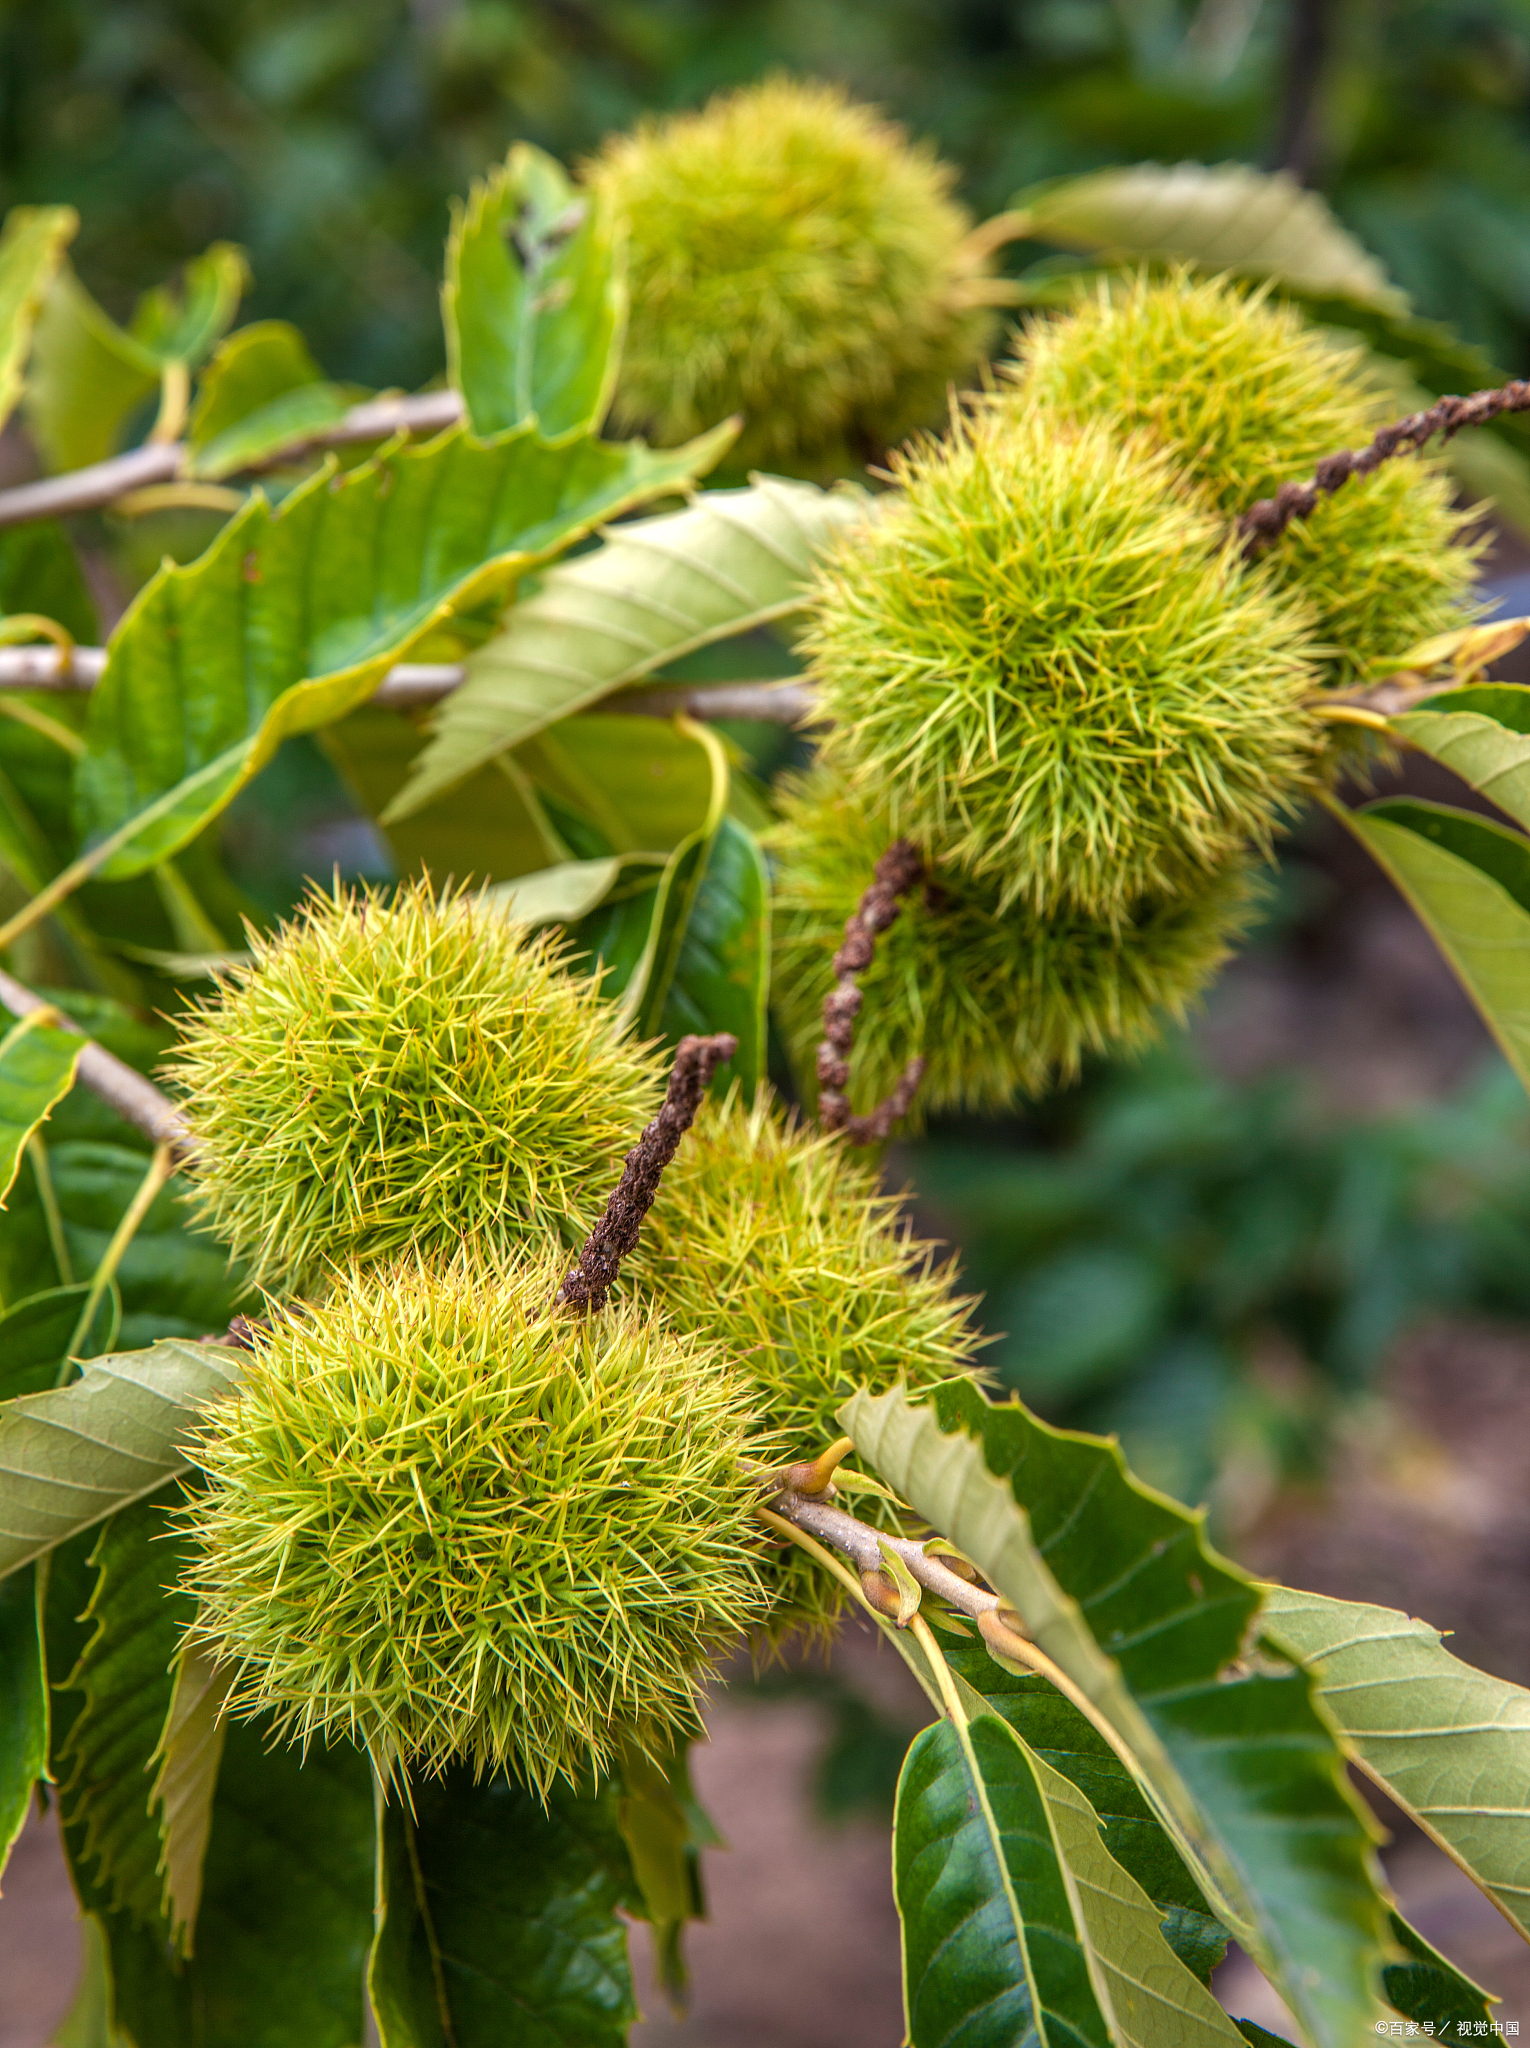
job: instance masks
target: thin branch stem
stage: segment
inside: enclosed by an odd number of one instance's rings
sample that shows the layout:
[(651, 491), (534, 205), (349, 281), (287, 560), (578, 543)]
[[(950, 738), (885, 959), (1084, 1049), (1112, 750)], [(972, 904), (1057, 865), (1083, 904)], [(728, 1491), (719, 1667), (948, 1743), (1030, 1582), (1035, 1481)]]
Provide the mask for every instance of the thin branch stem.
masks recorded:
[[(76, 470), (0, 492), (0, 528), (102, 508), (145, 487), (178, 481), (189, 476), (191, 451), (183, 441), (160, 441)], [(249, 468), (260, 471), (281, 467), (322, 449), (388, 439), (399, 433), (431, 433), (453, 425), (463, 416), (462, 400), (456, 391), (442, 390), (411, 396), (375, 399), (355, 407), (327, 428), (305, 435), (267, 454)]]
[[(742, 719), (789, 725), (807, 724), (815, 718), (815, 697), (809, 686), (795, 679), (760, 678), (711, 685), (678, 685), (614, 693), (589, 708), (598, 713), (669, 717), (682, 713), (705, 720)], [(97, 686), (107, 665), (107, 649), (80, 645), (67, 650), (52, 645), (0, 647), (0, 691), (21, 690), (87, 694)], [(422, 708), (441, 702), (465, 682), (468, 670), (460, 663), (398, 663), (386, 672), (370, 703), (392, 709)]]
[(90, 1329), (101, 1298), (115, 1276), (121, 1261), (159, 1192), (176, 1171), (175, 1149), (169, 1143), (161, 1143), (155, 1150), (147, 1170), (127, 1209), (124, 1213), (92, 1278), (87, 1296), (66, 1350), (66, 1360), (71, 1358)]
[(737, 1051), (739, 1041), (731, 1034), (721, 1033), (706, 1037), (688, 1035), (679, 1040), (663, 1105), (626, 1158), (621, 1178), (559, 1290), (559, 1298), (579, 1314), (601, 1310), (623, 1260), (636, 1245), (641, 1225), (656, 1195), (663, 1172), (672, 1159), (717, 1068)]
[[(102, 1046), (87, 1038), (77, 1068), (78, 1079), (157, 1146), (168, 1146), (179, 1162), (195, 1154), (194, 1140), (178, 1108), (168, 1096)], [(0, 970), (0, 1002), (18, 1018), (53, 1006)], [(58, 1013), (57, 1027), (85, 1035), (66, 1015)]]
[(884, 1549), (896, 1554), (919, 1585), (951, 1607), (973, 1618), (995, 1613), (1004, 1605), (998, 1594), (961, 1577), (915, 1539), (894, 1537), (875, 1529), (824, 1499), (785, 1489), (769, 1502), (771, 1512), (848, 1556), (862, 1573), (875, 1573), (883, 1569)]

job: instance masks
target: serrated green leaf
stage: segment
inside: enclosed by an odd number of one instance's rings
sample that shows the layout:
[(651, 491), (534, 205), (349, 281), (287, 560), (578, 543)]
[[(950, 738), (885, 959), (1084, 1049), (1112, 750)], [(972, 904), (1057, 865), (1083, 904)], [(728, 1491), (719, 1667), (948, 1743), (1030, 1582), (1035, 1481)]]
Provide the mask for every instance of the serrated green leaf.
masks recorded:
[(192, 1954), (214, 1804), (226, 1733), (221, 1710), (234, 1676), (232, 1667), (216, 1665), (200, 1648), (183, 1645), (176, 1655), (171, 1696), (154, 1757), (159, 1766), (150, 1795), (150, 1810), (158, 1814), (159, 1874), (162, 1879), (162, 1913), (169, 1924), (171, 1942), (183, 1953)]
[(615, 1809), (618, 1826), (627, 1850), (643, 1913), (652, 1925), (657, 1979), (678, 2006), (689, 1983), (682, 1945), (686, 1923), (707, 1916), (699, 1855), (705, 1847), (722, 1846), (721, 1838), (697, 1801), (689, 1777), (689, 1739), (682, 1738), (659, 1763), (632, 1744), (624, 1744), (621, 1760), (622, 1794)]
[[(65, 1846), (82, 1909), (98, 1917), (107, 1942), (114, 2019), (135, 2048), (357, 2048), (361, 2035), (365, 1957), (371, 1931), (372, 1825), (369, 1771), (363, 1756), (346, 1746), (307, 1754), (272, 1741), (269, 1725), (234, 1723), (228, 1728), (206, 1861), (196, 1954), (188, 1963), (174, 1957), (165, 1920), (146, 1926), (116, 1910), (95, 1882), (76, 1827), (65, 1824)], [(90, 1624), (78, 1621), (92, 1590), (89, 1536), (63, 1545), (49, 1562), (47, 1612), (48, 1664), (55, 1689), (56, 1750), (69, 1743), (72, 1711), (83, 1696), (62, 1686), (88, 1639)], [(124, 1774), (148, 1782), (149, 1750), (123, 1760)], [(145, 1720), (138, 1739), (153, 1741)]]
[(661, 1034), (672, 1044), (688, 1033), (730, 1032), (738, 1039), (738, 1052), (715, 1073), (711, 1088), (721, 1094), (737, 1081), (746, 1100), (752, 1099), (765, 1072), (770, 950), (770, 888), (763, 854), (751, 833), (727, 815), (721, 820), (687, 923), (660, 1022)]
[(0, 427), (7, 421), (21, 392), (25, 365), (32, 346), (34, 322), (79, 225), (78, 215), (72, 207), (14, 207), (7, 214), (0, 235)]
[(1506, 684), (1485, 684), (1444, 691), (1428, 699), (1419, 709), (1391, 718), (1389, 727), (1414, 747), (1436, 759), (1524, 827), (1530, 827), (1530, 689)]
[(927, 1404), (861, 1391), (841, 1410), (839, 1420), (881, 1478), (984, 1571), (1126, 1761), (1216, 1913), (1250, 1950), (1320, 2048), (1347, 2048), (1377, 2014), (1374, 1989), (1384, 1922), (1365, 1819), (1348, 1790), (1332, 1733), (1315, 1705), (1306, 1673), (1229, 1675), (1260, 1599), (1253, 1584), (1204, 1546), (1201, 1519), (1130, 1478), (1114, 1443), (1047, 1427), (1016, 1402), (991, 1407), (977, 1389), (955, 1384)]
[(1396, 798), (1339, 815), (1393, 881), (1434, 938), (1522, 1083), (1530, 1089), (1530, 847), (1523, 838), (1480, 818), (1440, 805)]
[(74, 1084), (75, 1072), (85, 1041), (79, 1033), (64, 1028), (56, 1012), (43, 1007), (14, 1023), (0, 1041), (0, 1209), (16, 1180), (26, 1144)]
[(83, 467), (115, 454), (130, 416), (149, 399), (159, 386), (162, 369), (160, 358), (111, 320), (65, 262), (60, 268), (37, 315), (23, 401), (28, 430), (49, 469), (57, 471)]
[(574, 187), (556, 161), (530, 144), (517, 143), (504, 164), (474, 183), (465, 204), (453, 204), (442, 299), (450, 383), (461, 393), (473, 430), (485, 436), (534, 422), (549, 439), (595, 430), (605, 415), (617, 371), (626, 306), (623, 240), (608, 210)]
[(117, 1913), (146, 1928), (157, 1928), (161, 1918), (161, 1832), (150, 1804), (154, 1781), (148, 1768), (166, 1724), (174, 1689), (173, 1669), (181, 1634), (195, 1617), (195, 1602), (175, 1587), (186, 1549), (167, 1518), (179, 1502), (179, 1489), (171, 1485), (111, 1516), (100, 1533), (89, 1560), (95, 1583), (82, 1616), (91, 1629), (64, 1686), (80, 1696), (54, 1761), (75, 1864), (88, 1868), (90, 1886)]
[(75, 773), (81, 837), (116, 846), (98, 870), (104, 880), (138, 873), (172, 854), (205, 826), (274, 753), (282, 738), (334, 722), (369, 696), (383, 672), (446, 618), (632, 504), (682, 485), (719, 456), (730, 437), (728, 429), (671, 452), (582, 440), (554, 448), (529, 431), (482, 444), (458, 429), (343, 472), (328, 464), (273, 509), (257, 491), (195, 564), (165, 566), (139, 596), (112, 637), (106, 671), (91, 700), (87, 750)]
[(185, 265), (178, 283), (155, 287), (140, 296), (127, 330), (131, 340), (161, 365), (178, 362), (194, 368), (202, 362), (231, 323), (251, 277), (244, 251), (233, 243), (217, 242)]
[(362, 395), (356, 388), (326, 381), (299, 331), (288, 322), (272, 320), (246, 325), (223, 341), (206, 367), (188, 424), (189, 474), (215, 480), (264, 459), (273, 451), (332, 424)]
[(545, 1810), (533, 1794), (502, 1779), (475, 1783), (469, 1768), (460, 1766), (413, 1788), (414, 1818), (396, 1801), (379, 1807), (378, 1925), (368, 1976), (382, 2048), (585, 2048), (619, 2048), (636, 2017), (624, 1930), (616, 1908), (636, 1904), (625, 1847), (616, 1824), (614, 1787), (584, 1797), (558, 1787)]
[(106, 1935), (99, 1916), (88, 1913), (81, 1915), (81, 1942), (82, 1956), (79, 1984), (69, 2009), (47, 2041), (46, 2048), (134, 2048), (134, 2044), (124, 2042), (111, 2023), (111, 1980)]
[(1226, 1953), (1227, 1930), (1211, 1915), (1206, 1900), (1131, 1773), (1081, 1711), (1040, 1676), (1015, 1674), (1002, 1668), (976, 1640), (943, 1643), (947, 1664), (973, 1695), (972, 1711), (982, 1708), (1000, 1715), (1036, 1756), (1076, 1786), (1098, 1818), (1107, 1850), (1158, 1909), (1163, 1934), (1183, 1963), (1205, 1984)]
[(408, 786), (387, 815), (401, 817), (429, 801), (486, 760), (685, 653), (799, 609), (805, 584), (829, 540), (868, 515), (868, 499), (844, 487), (826, 491), (805, 483), (763, 477), (745, 489), (702, 493), (681, 511), (627, 524), (606, 534), (601, 546), (548, 573), (537, 592), (514, 607), (504, 632), (469, 657), (467, 682), (448, 699)]
[(231, 1349), (169, 1340), (142, 1352), (116, 1353), (85, 1366), (79, 1379), (64, 1388), (0, 1403), (0, 1578), (157, 1488), (190, 1465), (186, 1446), (206, 1405), (234, 1391), (239, 1379), (239, 1354)]
[(35, 1785), (47, 1774), (49, 1714), (40, 1635), (35, 1568), (28, 1568), (0, 1583), (0, 1878), (4, 1872), (10, 1850), (26, 1819)]
[(1530, 1692), (1470, 1667), (1444, 1648), (1438, 1630), (1395, 1610), (1276, 1586), (1268, 1588), (1260, 1626), (1279, 1650), (1314, 1665), (1323, 1703), (1353, 1758), (1433, 1837), (1524, 1934), (1530, 1931)]
[(1188, 162), (1172, 166), (1145, 163), (1053, 180), (1017, 194), (1010, 206), (1025, 217), (1024, 233), (1068, 247), (1105, 250), (1126, 256), (1182, 259), (1215, 271), (1274, 278), (1314, 294), (1339, 294), (1399, 316), (1408, 313), (1407, 297), (1390, 282), (1380, 264), (1335, 217), (1322, 199), (1284, 172), (1265, 173), (1238, 162), (1211, 166)]
[(894, 1883), (903, 1929), (906, 2009), (912, 2048), (937, 2048), (959, 2039), (975, 2048), (1004, 2048), (1022, 2038), (1044, 2048), (1087, 2043), (1092, 2048), (1180, 2048), (1237, 2040), (1236, 2031), (1206, 1989), (1185, 1970), (1163, 1940), (1154, 1907), (1103, 1848), (1095, 1815), (1074, 1786), (1039, 1760), (1001, 1719), (985, 1712), (963, 1726), (945, 1720), (915, 1738), (900, 1777), (894, 1840)]

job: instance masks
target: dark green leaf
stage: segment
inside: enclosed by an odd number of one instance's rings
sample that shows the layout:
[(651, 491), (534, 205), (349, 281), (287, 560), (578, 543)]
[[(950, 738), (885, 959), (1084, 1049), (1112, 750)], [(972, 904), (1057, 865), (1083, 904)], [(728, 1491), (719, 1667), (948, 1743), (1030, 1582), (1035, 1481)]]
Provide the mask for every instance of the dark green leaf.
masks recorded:
[(28, 1568), (0, 1583), (0, 1878), (13, 1844), (25, 1821), (35, 1784), (46, 1774), (48, 1758), (48, 1703), (40, 1642), (35, 1568)]
[(75, 773), (82, 837), (115, 847), (99, 870), (104, 879), (135, 874), (161, 861), (201, 830), (274, 753), (283, 737), (333, 723), (368, 697), (385, 670), (445, 619), (634, 503), (682, 485), (722, 453), (728, 431), (666, 453), (583, 440), (552, 448), (531, 430), (483, 444), (459, 430), (343, 472), (326, 465), (273, 509), (257, 491), (196, 563), (161, 568), (113, 635), (106, 673), (91, 700), (88, 748)]
[(1205, 1898), (1129, 1770), (1087, 1718), (1043, 1677), (1006, 1672), (975, 1639), (942, 1641), (947, 1662), (983, 1705), (1010, 1725), (1035, 1755), (1073, 1783), (1098, 1815), (1106, 1848), (1161, 1913), (1164, 1936), (1182, 1961), (1204, 1984), (1224, 1958), (1228, 1932), (1209, 1912)]
[(179, 1489), (173, 1484), (111, 1516), (97, 1539), (90, 1561), (95, 1581), (83, 1617), (91, 1630), (64, 1685), (79, 1696), (54, 1761), (76, 1866), (87, 1869), (92, 1891), (141, 1927), (157, 1928), (161, 1922), (160, 1829), (151, 1809), (152, 1774), (149, 1767), (166, 1721), (173, 1692), (173, 1667), (181, 1634), (195, 1617), (195, 1601), (175, 1586), (184, 1558), (185, 1540), (174, 1540), (170, 1516), (180, 1500)]
[(473, 431), (486, 436), (531, 423), (550, 439), (595, 430), (604, 417), (617, 371), (626, 300), (621, 240), (606, 210), (573, 186), (557, 162), (530, 144), (517, 143), (504, 165), (474, 183), (466, 203), (454, 205), (442, 299), (451, 384), (461, 392)]
[(15, 207), (6, 216), (0, 235), (0, 426), (8, 419), (22, 387), (23, 373), (32, 344), (35, 319), (80, 222), (72, 207)]
[(48, 1391), (56, 1385), (67, 1356), (91, 1357), (115, 1340), (112, 1326), (121, 1305), (103, 1297), (93, 1329), (76, 1342), (78, 1322), (92, 1288), (87, 1282), (47, 1290), (21, 1301), (0, 1316), (0, 1400)]
[(1393, 880), (1438, 944), (1523, 1084), (1530, 1088), (1530, 846), (1522, 837), (1474, 816), (1439, 805), (1397, 799), (1342, 813), (1347, 825)]
[(986, 2048), (1033, 2040), (1039, 2048), (1186, 2048), (1236, 2039), (1226, 2016), (1162, 1941), (1154, 1908), (1104, 1851), (1091, 1809), (1070, 1783), (1031, 1754), (1002, 1719), (984, 1712), (962, 1726), (944, 1720), (915, 1738), (900, 1778), (894, 1839), (894, 1885), (903, 1926), (905, 1994), (911, 2048), (943, 2048), (956, 2041)]
[(720, 1093), (736, 1082), (751, 1100), (765, 1071), (770, 945), (769, 930), (770, 900), (768, 871), (756, 840), (741, 824), (723, 817), (687, 922), (660, 1022), (661, 1034), (672, 1043), (687, 1033), (731, 1032), (738, 1040), (738, 1052), (718, 1069), (711, 1086)]
[(89, 644), (98, 636), (97, 612), (73, 549), (58, 523), (38, 520), (0, 531), (0, 613), (35, 612), (61, 624), (77, 643)]
[(1228, 1674), (1259, 1603), (1259, 1590), (1204, 1545), (1200, 1519), (1130, 1478), (1114, 1443), (1042, 1425), (1017, 1403), (991, 1407), (974, 1387), (956, 1385), (937, 1391), (932, 1406), (861, 1392), (841, 1412), (839, 1420), (884, 1480), (979, 1566), (1074, 1688), (1077, 1702), (1112, 1740), (1170, 1831), (1212, 1910), (1251, 1952), (1321, 2048), (1348, 2048), (1376, 2014), (1375, 1985), (1384, 1922), (1366, 1821), (1344, 1778), (1339, 1753), (1303, 1672)]
[(381, 1809), (378, 1853), (380, 1918), (368, 1979), (383, 2048), (585, 2048), (618, 2048), (637, 2016), (619, 1907), (634, 1904), (627, 1854), (615, 1821), (615, 1791), (580, 1798), (560, 1786), (544, 1810), (533, 1794), (502, 1779), (474, 1783), (470, 1769), (460, 1766), (413, 1788), (414, 1821), (395, 1799)]
[(1437, 1952), (1398, 1912), (1390, 1915), (1391, 1931), (1409, 1960), (1388, 1965), (1383, 1972), (1384, 1993), (1397, 2012), (1421, 2025), (1432, 2024), (1436, 2038), (1448, 2038), (1451, 2029), (1462, 2039), (1473, 2030), (1472, 2024), (1491, 2021), (1490, 1995)]

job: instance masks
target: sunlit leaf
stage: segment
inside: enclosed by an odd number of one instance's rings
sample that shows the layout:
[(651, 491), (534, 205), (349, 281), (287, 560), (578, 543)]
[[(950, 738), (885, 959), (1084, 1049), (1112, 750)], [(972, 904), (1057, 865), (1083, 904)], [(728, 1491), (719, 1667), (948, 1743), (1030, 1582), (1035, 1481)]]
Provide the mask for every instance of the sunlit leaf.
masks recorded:
[(233, 1677), (233, 1667), (216, 1665), (198, 1646), (182, 1644), (173, 1663), (173, 1687), (156, 1754), (159, 1767), (150, 1796), (151, 1810), (157, 1809), (164, 1915), (170, 1925), (171, 1939), (185, 1954), (192, 1951), (226, 1728), (221, 1709)]
[(1312, 1663), (1325, 1707), (1358, 1764), (1443, 1847), (1512, 1922), (1530, 1937), (1530, 1692), (1467, 1665), (1444, 1648), (1439, 1631), (1396, 1610), (1275, 1586), (1268, 1589), (1260, 1619), (1263, 1631), (1282, 1651)]
[(763, 477), (746, 489), (703, 493), (682, 511), (624, 525), (606, 534), (601, 546), (549, 572), (536, 593), (513, 607), (505, 631), (468, 659), (468, 680), (444, 704), (432, 738), (389, 816), (408, 815), (489, 758), (691, 650), (797, 610), (815, 563), (831, 539), (868, 515), (868, 501), (858, 492)]
[(1419, 750), (1436, 759), (1521, 825), (1530, 828), (1530, 689), (1506, 684), (1477, 684), (1432, 695), (1419, 708), (1388, 720), (1391, 728)]
[(0, 1042), (0, 1208), (15, 1181), (26, 1144), (73, 1085), (77, 1066), (85, 1041), (78, 1032), (65, 1028), (57, 1013), (46, 1008), (34, 1011), (11, 1025)]
[(31, 347), (35, 319), (79, 225), (77, 212), (71, 207), (15, 207), (7, 214), (0, 235), (0, 426), (9, 418), (22, 388), (23, 373)]
[(244, 326), (222, 342), (205, 369), (188, 425), (189, 474), (212, 480), (226, 476), (334, 423), (362, 395), (356, 387), (327, 382), (298, 330), (287, 322), (271, 320)]
[(85, 1366), (80, 1377), (65, 1387), (0, 1403), (0, 1577), (155, 1489), (189, 1466), (186, 1444), (207, 1404), (234, 1391), (239, 1379), (239, 1354), (231, 1349), (169, 1340), (144, 1351), (113, 1354)]
[(626, 302), (621, 237), (605, 210), (586, 193), (579, 193), (556, 162), (531, 144), (517, 143), (504, 164), (474, 183), (466, 202), (454, 205), (442, 298), (450, 381), (461, 393), (473, 430), (485, 436), (533, 422), (549, 439), (599, 428), (615, 381)]
[(325, 466), (273, 509), (257, 491), (204, 555), (184, 568), (168, 563), (139, 596), (112, 638), (107, 669), (91, 701), (88, 748), (76, 776), (82, 838), (117, 845), (99, 871), (106, 879), (136, 874), (176, 851), (222, 809), (289, 735), (332, 723), (370, 695), (384, 671), (447, 617), (631, 504), (681, 485), (721, 453), (728, 431), (670, 452), (583, 440), (553, 448), (529, 431), (485, 445), (459, 429), (345, 472)]
[(217, 242), (186, 264), (178, 282), (149, 289), (139, 298), (128, 327), (130, 338), (160, 363), (179, 362), (194, 368), (202, 362), (231, 323), (251, 277), (243, 250), (231, 243)]
[(1341, 294), (1394, 314), (1407, 313), (1407, 298), (1389, 281), (1381, 265), (1335, 217), (1321, 197), (1283, 171), (1263, 172), (1238, 162), (1211, 166), (1188, 162), (1172, 166), (1145, 164), (1109, 168), (1055, 180), (1019, 193), (1010, 204), (1023, 218), (1027, 235), (1069, 247), (1130, 256), (1182, 259), (1213, 270), (1274, 278), (1311, 293)]
[(1395, 799), (1342, 813), (1348, 826), (1396, 884), (1438, 944), (1520, 1080), (1530, 1088), (1530, 845), (1519, 835), (1465, 812), (1415, 800)]

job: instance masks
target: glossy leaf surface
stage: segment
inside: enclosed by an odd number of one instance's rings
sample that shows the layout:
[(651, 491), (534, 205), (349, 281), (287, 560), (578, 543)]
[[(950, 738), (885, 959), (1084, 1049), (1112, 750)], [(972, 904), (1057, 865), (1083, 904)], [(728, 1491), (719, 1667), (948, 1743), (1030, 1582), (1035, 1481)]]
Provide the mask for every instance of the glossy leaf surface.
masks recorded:
[(991, 1407), (973, 1387), (939, 1391), (932, 1406), (861, 1392), (840, 1413), (841, 1423), (883, 1479), (974, 1562), (1024, 1619), (1028, 1633), (1077, 1690), (1078, 1700), (1117, 1749), (1172, 1835), (1213, 1910), (1251, 1950), (1321, 2048), (1345, 2048), (1373, 2019), (1382, 1917), (1366, 1823), (1344, 1784), (1339, 1756), (1304, 1673), (1225, 1675), (1259, 1602), (1258, 1590), (1204, 1546), (1199, 1518), (1131, 1479), (1114, 1444), (1041, 1424), (1017, 1403)]
[(582, 440), (554, 449), (530, 431), (486, 445), (458, 430), (344, 472), (327, 465), (273, 509), (257, 492), (196, 563), (164, 567), (137, 599), (112, 638), (106, 672), (92, 698), (87, 751), (76, 771), (80, 828), (85, 842), (119, 841), (100, 871), (104, 879), (136, 874), (174, 852), (205, 825), (274, 753), (282, 738), (332, 723), (369, 696), (383, 672), (451, 613), (563, 548), (604, 518), (693, 476), (721, 452), (726, 433), (667, 453)]
[(474, 183), (466, 203), (454, 206), (442, 298), (450, 382), (461, 393), (474, 431), (485, 436), (534, 422), (549, 439), (594, 430), (604, 417), (616, 375), (626, 299), (620, 236), (603, 210), (575, 188), (555, 160), (530, 144), (517, 143), (504, 164)]
[(582, 1799), (559, 1787), (545, 1811), (533, 1795), (500, 1779), (474, 1784), (470, 1770), (461, 1766), (414, 1788), (415, 1819), (395, 1800), (379, 1814), (380, 1920), (370, 1966), (370, 1989), (383, 2048), (571, 2048), (619, 2048), (636, 2016), (624, 1932), (615, 1908), (636, 1904), (625, 1848), (615, 1825), (613, 1791)]

